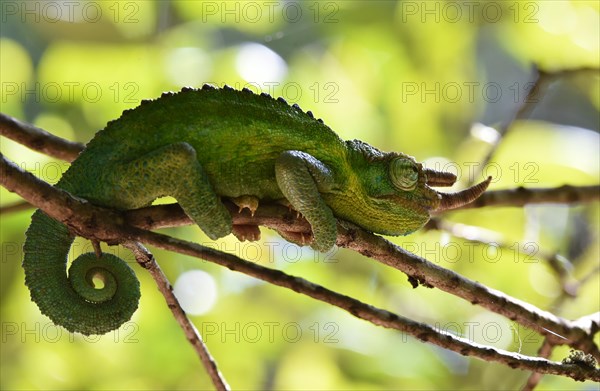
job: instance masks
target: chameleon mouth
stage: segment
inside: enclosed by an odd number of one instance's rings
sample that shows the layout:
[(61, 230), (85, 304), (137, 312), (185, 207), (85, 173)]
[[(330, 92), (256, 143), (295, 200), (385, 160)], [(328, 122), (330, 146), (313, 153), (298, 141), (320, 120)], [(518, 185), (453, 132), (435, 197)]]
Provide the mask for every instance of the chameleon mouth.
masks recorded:
[[(457, 208), (470, 203), (483, 194), (490, 184), (492, 178), (491, 176), (480, 183), (470, 187), (461, 191), (450, 193), (436, 192), (440, 198), (440, 204), (433, 210), (437, 212)], [(427, 186), (443, 187), (452, 186), (457, 179), (455, 175), (451, 173), (437, 171), (430, 169), (423, 169), (427, 177)]]

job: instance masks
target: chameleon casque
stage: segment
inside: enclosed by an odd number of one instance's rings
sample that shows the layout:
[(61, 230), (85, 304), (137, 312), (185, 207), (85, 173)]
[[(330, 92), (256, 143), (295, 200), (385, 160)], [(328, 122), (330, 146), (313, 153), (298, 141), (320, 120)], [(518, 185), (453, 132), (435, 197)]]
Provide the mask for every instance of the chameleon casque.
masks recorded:
[[(290, 106), (282, 98), (274, 99), (267, 94), (255, 94), (247, 89), (240, 91), (227, 87), (219, 89), (206, 85), (201, 89), (184, 88), (179, 93), (166, 93), (156, 100), (144, 101), (137, 108), (125, 111), (119, 119), (109, 122), (104, 130), (99, 131), (55, 186), (98, 205), (123, 210), (149, 206), (157, 197), (172, 196), (177, 200), (187, 215), (213, 240), (232, 233), (232, 219), (220, 198), (231, 198), (238, 206), (255, 210), (259, 200), (284, 201), (305, 217), (312, 227), (311, 247), (319, 251), (328, 251), (335, 243), (337, 234), (336, 217), (349, 221), (371, 232), (388, 235), (404, 235), (419, 229), (429, 220), (431, 211), (454, 208), (471, 202), (485, 191), (491, 179), (457, 193), (440, 193), (429, 186), (450, 186), (457, 180), (453, 174), (426, 169), (411, 157), (400, 153), (384, 153), (359, 140), (343, 141), (330, 128), (296, 105)], [(130, 267), (118, 257), (108, 254), (87, 253), (76, 258), (66, 274), (67, 256), (74, 237), (67, 227), (38, 210), (33, 215), (24, 247), (24, 271), (32, 299), (52, 321), (70, 331), (85, 334), (102, 334), (117, 328), (129, 319), (137, 308), (140, 295), (139, 283)], [(92, 279), (99, 276), (105, 282), (102, 289), (95, 289)], [(286, 239), (302, 242), (291, 233), (280, 232)]]

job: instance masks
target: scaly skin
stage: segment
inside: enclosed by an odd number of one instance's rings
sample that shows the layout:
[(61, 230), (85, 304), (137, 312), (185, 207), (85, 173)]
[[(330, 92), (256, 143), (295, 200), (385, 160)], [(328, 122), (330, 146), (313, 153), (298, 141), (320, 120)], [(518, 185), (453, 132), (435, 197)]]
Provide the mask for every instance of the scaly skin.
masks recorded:
[[(489, 181), (456, 195), (444, 195), (433, 190), (426, 184), (451, 185), (455, 179), (452, 175), (426, 170), (412, 158), (400, 153), (384, 153), (360, 141), (343, 141), (321, 121), (280, 99), (276, 100), (265, 94), (257, 95), (248, 90), (218, 89), (206, 86), (202, 90), (184, 89), (176, 94), (168, 93), (153, 101), (143, 101), (139, 107), (128, 111), (97, 134), (71, 166), (56, 186), (99, 205), (124, 210), (146, 206), (160, 196), (173, 196), (192, 220), (211, 238), (216, 239), (232, 232), (231, 217), (221, 202), (220, 197), (230, 198), (242, 205), (255, 207), (255, 200), (286, 200), (310, 222), (313, 233), (311, 247), (324, 252), (334, 246), (337, 234), (336, 217), (350, 221), (372, 232), (390, 235), (405, 235), (422, 227), (429, 220), (429, 212), (442, 204), (447, 208), (471, 201), (484, 191)], [(75, 260), (69, 271), (69, 282), (65, 272), (67, 254), (73, 240), (66, 227), (37, 210), (28, 229), (23, 265), (32, 299), (55, 323), (82, 334), (103, 334), (118, 327), (130, 318), (137, 307), (139, 285), (131, 270), (121, 259), (105, 254), (97, 260), (93, 254), (84, 254)], [(100, 276), (105, 282), (105, 289), (93, 289), (91, 278)], [(292, 233), (281, 232), (287, 239), (295, 240)]]

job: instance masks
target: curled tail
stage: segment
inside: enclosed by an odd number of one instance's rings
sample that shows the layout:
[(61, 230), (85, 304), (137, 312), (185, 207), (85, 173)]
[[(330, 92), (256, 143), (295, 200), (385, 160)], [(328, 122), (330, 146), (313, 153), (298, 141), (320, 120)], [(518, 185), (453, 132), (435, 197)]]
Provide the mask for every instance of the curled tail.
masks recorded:
[[(67, 278), (66, 270), (67, 256), (74, 238), (65, 226), (38, 210), (32, 215), (32, 222), (26, 234), (23, 265), (25, 273), (25, 282), (30, 291), (32, 300), (37, 304), (41, 312), (47, 316), (56, 324), (62, 326), (70, 331), (87, 335), (94, 334), (103, 334), (115, 329), (130, 319), (137, 308), (140, 295), (139, 283), (132, 269), (122, 259), (110, 254), (104, 254), (99, 258), (93, 253), (82, 254), (73, 261)], [(94, 287), (93, 279), (100, 279), (104, 285), (100, 290)]]

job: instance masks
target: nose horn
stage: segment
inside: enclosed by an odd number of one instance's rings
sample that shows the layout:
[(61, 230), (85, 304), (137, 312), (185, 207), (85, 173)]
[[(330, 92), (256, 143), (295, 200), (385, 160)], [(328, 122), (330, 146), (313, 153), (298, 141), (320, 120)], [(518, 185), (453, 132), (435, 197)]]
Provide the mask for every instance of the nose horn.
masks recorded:
[(491, 181), (492, 177), (490, 176), (484, 181), (478, 184), (471, 187), (458, 192), (452, 193), (444, 193), (438, 192), (439, 195), (441, 195), (441, 201), (439, 206), (435, 211), (440, 211), (457, 208), (467, 204), (475, 200), (486, 190), (489, 185)]
[(457, 178), (455, 175), (449, 172), (444, 172), (438, 171), (431, 169), (424, 169), (424, 173), (426, 174), (427, 179), (426, 183), (430, 186), (436, 187), (451, 186), (456, 182)]

